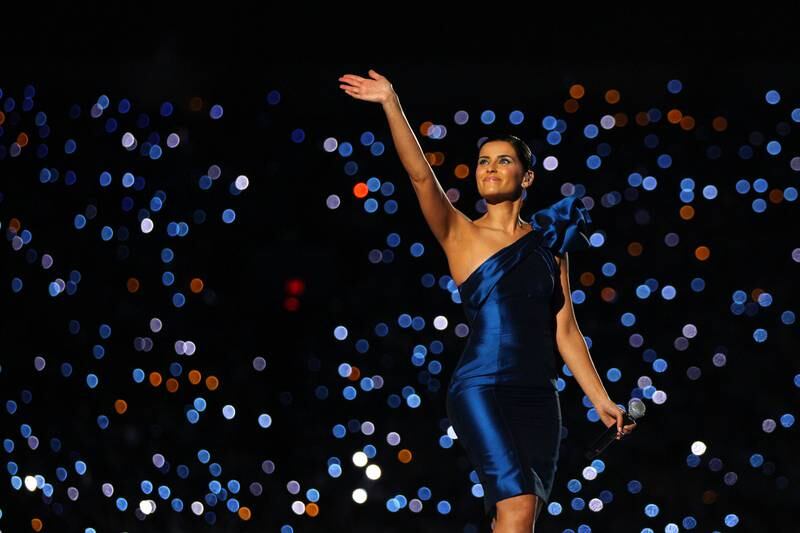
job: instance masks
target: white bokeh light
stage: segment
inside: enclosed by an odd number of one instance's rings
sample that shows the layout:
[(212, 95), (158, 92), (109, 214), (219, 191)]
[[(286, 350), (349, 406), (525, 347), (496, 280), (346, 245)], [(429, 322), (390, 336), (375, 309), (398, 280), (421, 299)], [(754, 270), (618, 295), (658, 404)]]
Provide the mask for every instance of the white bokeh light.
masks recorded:
[(364, 503), (367, 499), (367, 493), (364, 489), (358, 488), (360, 489), (355, 489), (352, 493), (352, 497), (353, 501), (360, 504)]
[(368, 461), (367, 455), (362, 450), (353, 454), (352, 460), (355, 465), (359, 467), (362, 467), (366, 465)]

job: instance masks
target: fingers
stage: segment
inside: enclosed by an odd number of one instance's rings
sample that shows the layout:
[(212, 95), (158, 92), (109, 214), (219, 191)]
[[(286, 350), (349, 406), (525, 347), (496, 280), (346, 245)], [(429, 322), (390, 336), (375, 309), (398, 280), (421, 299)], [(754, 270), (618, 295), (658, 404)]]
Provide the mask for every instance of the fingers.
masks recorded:
[(618, 440), (622, 438), (622, 437), (631, 433), (636, 426), (636, 424), (631, 424), (623, 427), (623, 429), (617, 433), (616, 439)]
[(346, 74), (339, 77), (339, 81), (347, 81), (351, 83), (356, 83), (365, 81), (365, 78), (355, 75), (350, 74)]
[(344, 87), (344, 92), (348, 95), (354, 98), (359, 100), (364, 99), (355, 91), (351, 89), (345, 88)]
[(344, 82), (340, 84), (340, 88), (344, 90), (348, 94), (352, 96), (359, 94), (361, 88), (361, 84), (360, 82), (364, 79), (357, 76), (351, 75), (344, 75), (339, 78), (339, 82)]
[(623, 411), (621, 411), (616, 414), (617, 433), (616, 438), (618, 440), (624, 436), (631, 433), (635, 429), (636, 425), (635, 423), (633, 424), (624, 425)]
[(360, 94), (360, 87), (355, 85), (341, 84), (338, 86), (346, 93), (351, 96), (356, 97)]

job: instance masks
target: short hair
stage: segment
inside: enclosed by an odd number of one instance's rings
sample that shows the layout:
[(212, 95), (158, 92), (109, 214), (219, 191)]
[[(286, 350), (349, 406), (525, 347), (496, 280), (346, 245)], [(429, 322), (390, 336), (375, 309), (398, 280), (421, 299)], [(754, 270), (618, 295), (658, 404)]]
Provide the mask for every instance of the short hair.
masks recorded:
[(532, 156), (532, 152), (530, 148), (523, 140), (516, 136), (511, 134), (499, 134), (489, 137), (480, 145), (481, 147), (488, 142), (495, 141), (503, 141), (511, 143), (516, 153), (517, 158), (521, 161), (524, 171), (533, 170)]

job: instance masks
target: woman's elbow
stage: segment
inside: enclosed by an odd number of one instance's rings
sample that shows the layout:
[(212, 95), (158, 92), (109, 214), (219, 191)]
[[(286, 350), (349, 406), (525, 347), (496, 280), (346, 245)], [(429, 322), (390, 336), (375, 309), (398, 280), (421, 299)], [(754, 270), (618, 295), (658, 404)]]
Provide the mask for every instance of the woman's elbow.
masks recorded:
[(563, 324), (559, 324), (557, 327), (556, 336), (556, 341), (559, 351), (562, 351), (562, 347), (566, 351), (570, 351), (569, 347), (574, 345), (578, 342), (582, 342), (583, 338), (576, 323), (570, 321)]
[(556, 339), (566, 339), (574, 335), (577, 330), (577, 324), (572, 320), (565, 320), (561, 321), (558, 321), (556, 325)]

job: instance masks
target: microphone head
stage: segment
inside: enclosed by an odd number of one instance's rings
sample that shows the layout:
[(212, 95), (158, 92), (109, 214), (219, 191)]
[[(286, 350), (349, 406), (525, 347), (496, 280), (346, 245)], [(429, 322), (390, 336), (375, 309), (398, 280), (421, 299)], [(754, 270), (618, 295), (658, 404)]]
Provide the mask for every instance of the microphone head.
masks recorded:
[(636, 398), (632, 398), (628, 404), (628, 414), (634, 419), (640, 418), (645, 415), (646, 408), (645, 404), (640, 399)]

